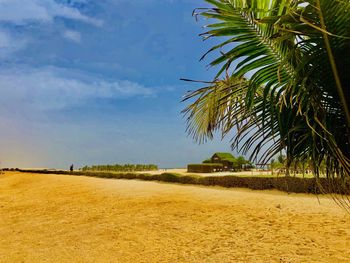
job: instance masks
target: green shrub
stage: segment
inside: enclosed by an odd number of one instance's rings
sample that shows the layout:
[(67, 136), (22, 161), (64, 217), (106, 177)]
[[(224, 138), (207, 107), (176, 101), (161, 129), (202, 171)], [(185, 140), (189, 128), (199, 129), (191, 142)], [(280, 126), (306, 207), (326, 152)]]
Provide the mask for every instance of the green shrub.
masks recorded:
[(194, 176), (182, 176), (178, 178), (179, 181), (178, 182), (182, 184), (198, 184), (198, 178)]
[(158, 170), (158, 166), (153, 164), (116, 164), (108, 165), (110, 164), (106, 165), (98, 165), (86, 166), (82, 167), (82, 171), (93, 171), (97, 172), (101, 171), (106, 172), (123, 172), (142, 171), (149, 171)]
[(158, 181), (171, 182), (178, 182), (179, 180), (179, 176), (175, 174), (169, 173), (163, 173), (161, 174), (160, 174), (158, 178), (160, 180)]

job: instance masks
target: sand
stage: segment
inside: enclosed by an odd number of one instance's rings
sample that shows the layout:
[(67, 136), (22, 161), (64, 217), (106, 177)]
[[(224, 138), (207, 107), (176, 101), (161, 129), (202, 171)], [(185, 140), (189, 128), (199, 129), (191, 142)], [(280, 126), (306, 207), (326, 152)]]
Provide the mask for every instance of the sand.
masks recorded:
[(115, 180), (73, 176), (14, 173), (0, 174), (0, 262), (350, 262), (350, 216), (331, 200), (323, 197), (318, 201), (316, 197), (298, 194), (289, 195), (275, 191), (254, 191), (250, 190), (213, 188), (139, 181)]

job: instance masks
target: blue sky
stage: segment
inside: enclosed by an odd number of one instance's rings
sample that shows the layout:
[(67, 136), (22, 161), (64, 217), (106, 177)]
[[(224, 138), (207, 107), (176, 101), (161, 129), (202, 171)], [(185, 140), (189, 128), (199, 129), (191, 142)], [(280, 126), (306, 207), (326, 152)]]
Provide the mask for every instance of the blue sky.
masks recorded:
[(205, 6), (204, 2), (192, 0), (59, 0), (0, 0), (0, 159), (2, 167), (46, 167), (67, 168), (72, 162), (76, 165), (111, 163), (154, 163), (162, 167), (183, 167), (187, 164), (203, 160), (216, 151), (230, 151), (228, 139), (222, 141), (218, 139), (198, 146), (185, 132), (185, 121), (180, 112), (185, 106), (180, 100), (187, 90), (198, 88), (198, 86), (180, 81), (180, 78), (210, 80), (215, 73), (215, 69), (207, 69), (206, 64), (210, 61), (198, 62), (201, 56), (214, 42), (203, 42), (199, 36), (203, 22), (196, 22), (191, 15), (194, 8)]

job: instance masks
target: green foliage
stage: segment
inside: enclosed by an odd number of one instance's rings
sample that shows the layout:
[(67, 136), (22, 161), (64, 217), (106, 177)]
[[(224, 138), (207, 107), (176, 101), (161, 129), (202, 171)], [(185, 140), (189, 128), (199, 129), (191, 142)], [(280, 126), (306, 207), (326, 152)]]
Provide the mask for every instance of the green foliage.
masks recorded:
[(235, 161), (235, 157), (230, 153), (216, 152), (214, 155), (218, 156), (222, 161), (226, 161), (233, 162)]
[(325, 162), (328, 179), (338, 177), (344, 180), (350, 176), (350, 75), (347, 71), (350, 67), (350, 4), (349, 0), (249, 0), (207, 0), (213, 7), (200, 9), (198, 15), (211, 19), (212, 23), (205, 26), (208, 30), (201, 35), (206, 39), (211, 38), (222, 39), (221, 43), (212, 47), (203, 57), (215, 51), (219, 51), (217, 57), (210, 62), (211, 67), (221, 65), (213, 82), (206, 82), (204, 87), (187, 94), (183, 100), (193, 100), (183, 112), (188, 118), (188, 132), (196, 140), (200, 142), (213, 138), (215, 132), (220, 131), (224, 137), (233, 130), (237, 130), (232, 141), (232, 147), (240, 149), (245, 154), (250, 150), (252, 160), (261, 155), (260, 161), (265, 163), (282, 151), (286, 151), (286, 159), (284, 163), (288, 173), (293, 164), (307, 163), (317, 177), (320, 175), (321, 164)]
[[(237, 158), (230, 153), (222, 153), (218, 152), (213, 155), (214, 157), (215, 155), (220, 158), (220, 161), (226, 161), (232, 164), (232, 168), (236, 171), (239, 171), (243, 169), (243, 168), (245, 169), (252, 168), (252, 164), (242, 156), (237, 157)], [(214, 161), (211, 159), (207, 159), (202, 163), (205, 164), (211, 163)]]
[(243, 156), (239, 156), (235, 161), (237, 166), (242, 167), (244, 166), (242, 165), (248, 164), (248, 162)]
[(126, 164), (122, 165), (118, 164), (113, 164), (115, 165), (101, 165), (85, 166), (80, 170), (85, 171), (112, 171), (117, 172), (136, 171), (149, 171), (158, 170), (158, 166), (153, 164)]
[(161, 181), (170, 182), (178, 182), (179, 180), (180, 175), (171, 173), (161, 173), (163, 174), (159, 175), (158, 179)]
[(279, 155), (278, 155), (277, 159), (279, 163), (284, 164), (286, 161), (286, 156), (285, 156), (281, 154)]
[(278, 161), (272, 160), (270, 166), (271, 164), (271, 168), (272, 170), (277, 169), (284, 169), (285, 167), (286, 166), (282, 163)]

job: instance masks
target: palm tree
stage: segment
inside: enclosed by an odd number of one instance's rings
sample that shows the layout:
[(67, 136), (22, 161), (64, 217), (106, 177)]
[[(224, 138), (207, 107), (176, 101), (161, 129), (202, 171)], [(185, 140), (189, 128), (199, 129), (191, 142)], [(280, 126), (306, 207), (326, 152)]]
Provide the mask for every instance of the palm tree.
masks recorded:
[(324, 161), (327, 165), (326, 174), (329, 179), (340, 178), (345, 179), (350, 177), (350, 76), (349, 72), (350, 64), (350, 0), (206, 0), (212, 7), (195, 10), (195, 14), (213, 21), (205, 27), (209, 30), (201, 34), (205, 39), (224, 39), (203, 55), (202, 60), (207, 54), (217, 51), (219, 55), (210, 63), (211, 67), (220, 65), (217, 75), (213, 81), (205, 82), (205, 86), (184, 96), (184, 101), (193, 100), (183, 111), (187, 117), (188, 125), (187, 131), (196, 140), (200, 142), (213, 138), (213, 133), (220, 131), (223, 137), (233, 133), (232, 147), (241, 150), (244, 155), (250, 150), (252, 159), (259, 157), (265, 163), (283, 150), (286, 154), (286, 171), (295, 162), (310, 162), (316, 177), (320, 175), (319, 167)]

